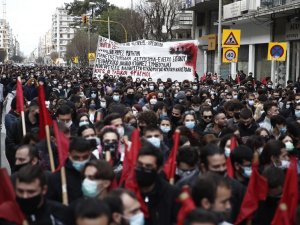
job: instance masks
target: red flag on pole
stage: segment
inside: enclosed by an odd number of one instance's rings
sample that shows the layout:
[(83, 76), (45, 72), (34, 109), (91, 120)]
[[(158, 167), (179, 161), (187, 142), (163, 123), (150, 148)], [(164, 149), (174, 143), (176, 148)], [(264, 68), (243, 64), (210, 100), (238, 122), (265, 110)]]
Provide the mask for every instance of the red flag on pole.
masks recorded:
[(125, 155), (123, 163), (123, 167), (121, 177), (119, 183), (119, 185), (121, 185), (127, 180), (129, 176), (131, 171), (134, 170), (136, 160), (138, 156), (139, 151), (141, 147), (140, 137), (140, 133), (138, 129), (134, 129), (136, 130), (133, 130), (131, 138), (132, 142), (129, 151), (125, 149)]
[(182, 192), (179, 197), (178, 200), (182, 205), (178, 213), (177, 218), (177, 225), (183, 225), (185, 217), (193, 210), (196, 208), (195, 204), (192, 199), (190, 195), (190, 191), (188, 186), (184, 186), (182, 189)]
[(180, 138), (180, 133), (179, 131), (175, 131), (173, 138), (173, 146), (171, 151), (169, 157), (164, 165), (164, 171), (168, 180), (172, 183), (172, 181), (174, 181), (175, 172), (176, 168), (176, 158), (178, 150)]
[(279, 205), (277, 209), (274, 217), (272, 221), (271, 225), (280, 225), (284, 224), (295, 225), (295, 218), (298, 202), (298, 182), (297, 163), (297, 159), (295, 158), (291, 158), (289, 168), (287, 169), (284, 186), (282, 196), (280, 200)]
[[(268, 192), (268, 185), (267, 181), (264, 177), (259, 174), (257, 165), (253, 165), (252, 168), (252, 172), (247, 189), (247, 191), (244, 197), (239, 214), (235, 223), (235, 225), (239, 224), (246, 219), (251, 219), (251, 217), (258, 207), (259, 203), (259, 201), (262, 201), (266, 199)], [(259, 188), (259, 191), (256, 190)]]
[(20, 79), (20, 78), (19, 76), (17, 80), (16, 95), (16, 111), (19, 113), (24, 112), (24, 101), (23, 90), (22, 85)]
[(240, 75), (238, 74), (237, 73), (236, 78), (237, 84), (240, 84)]
[(125, 188), (132, 191), (136, 194), (137, 198), (141, 205), (141, 209), (146, 217), (150, 216), (149, 215), (148, 208), (143, 198), (136, 180), (135, 171), (136, 161), (137, 161), (139, 150), (140, 152), (141, 144), (139, 134), (139, 130), (135, 129), (132, 134), (132, 144), (130, 150), (130, 151), (125, 152), (125, 156), (124, 160), (123, 169), (121, 177), (119, 184), (121, 184), (125, 181)]
[(58, 171), (60, 170), (63, 165), (64, 167), (65, 162), (68, 157), (69, 149), (69, 140), (64, 134), (64, 133), (59, 130), (58, 125), (56, 121), (53, 121), (53, 127), (54, 133), (56, 140), (58, 154), (59, 162), (58, 168), (55, 170)]
[(45, 101), (45, 97), (44, 86), (40, 84), (38, 88), (38, 93), (39, 111), (39, 117), (40, 115), (39, 122), (39, 136), (42, 140), (43, 139), (46, 137), (45, 128), (46, 125), (51, 126), (52, 124), (52, 120), (50, 116), (49, 112), (46, 107)]
[(19, 224), (21, 225), (25, 219), (25, 217), (22, 212), (20, 208), (16, 202), (16, 198), (13, 186), (6, 170), (6, 169), (1, 168), (3, 169), (0, 169), (0, 178), (1, 182), (0, 189), (0, 218), (14, 223)]
[[(231, 156), (227, 157), (226, 161), (227, 171), (227, 175), (230, 177), (234, 177), (234, 169), (233, 169), (230, 157)], [(231, 140), (230, 149), (231, 153), (238, 145), (237, 139), (235, 135), (233, 135), (230, 140)]]

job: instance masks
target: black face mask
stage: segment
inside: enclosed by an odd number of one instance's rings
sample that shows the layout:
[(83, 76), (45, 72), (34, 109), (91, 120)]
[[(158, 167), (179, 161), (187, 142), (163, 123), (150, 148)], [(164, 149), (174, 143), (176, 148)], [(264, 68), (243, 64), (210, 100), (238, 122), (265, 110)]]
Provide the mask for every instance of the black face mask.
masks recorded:
[(158, 101), (163, 101), (163, 98), (158, 98)]
[(37, 113), (34, 115), (37, 123), (39, 120), (39, 113)]
[(118, 143), (119, 142), (114, 141), (116, 142), (106, 143), (102, 143), (104, 144), (103, 147), (103, 153), (106, 154), (104, 153), (109, 151), (111, 153), (111, 157), (115, 160), (117, 155)]
[(17, 172), (18, 171), (23, 167), (30, 164), (30, 162), (26, 163), (17, 165), (14, 165), (14, 172)]
[(240, 120), (240, 114), (241, 113), (238, 112), (234, 113), (234, 118), (238, 120), (239, 118)]
[(220, 176), (225, 177), (227, 173), (227, 170), (222, 170), (224, 171), (210, 171), (213, 172), (220, 175)]
[(134, 94), (127, 94), (127, 97), (131, 99), (134, 98)]
[(177, 123), (180, 119), (180, 117), (177, 117), (173, 116), (172, 115), (171, 120), (173, 123)]
[(157, 177), (157, 171), (153, 169), (152, 170), (139, 167), (138, 166), (135, 170), (136, 175), (136, 179), (139, 186), (142, 187), (148, 187), (152, 185), (155, 181)]
[(34, 214), (39, 207), (40, 202), (41, 204), (42, 196), (40, 195), (35, 196), (30, 198), (24, 198), (16, 197), (16, 200), (20, 207), (23, 212), (27, 215)]
[(190, 101), (191, 101), (192, 96), (186, 96), (187, 100)]

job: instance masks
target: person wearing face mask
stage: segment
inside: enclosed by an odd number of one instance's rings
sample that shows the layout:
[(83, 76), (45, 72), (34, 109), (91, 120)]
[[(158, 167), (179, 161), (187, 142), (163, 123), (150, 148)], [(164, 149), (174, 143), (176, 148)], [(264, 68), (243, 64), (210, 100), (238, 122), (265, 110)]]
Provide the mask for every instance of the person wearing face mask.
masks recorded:
[(229, 177), (227, 174), (226, 158), (224, 152), (225, 151), (218, 146), (214, 144), (207, 144), (206, 146), (201, 149), (201, 160), (200, 158), (201, 164), (201, 173), (205, 174), (206, 173), (216, 173), (227, 179), (230, 184), (231, 189), (232, 191), (232, 195), (230, 199), (230, 201), (232, 208), (230, 218), (228, 222), (232, 222), (236, 221), (236, 219), (239, 213), (240, 209), (246, 190), (246, 189), (241, 183), (234, 179)]
[[(11, 168), (13, 172), (13, 170), (15, 162), (15, 154), (18, 147), (21, 143), (23, 138), (22, 127), (22, 120), (18, 120), (11, 125), (11, 129), (6, 131), (7, 132), (5, 142), (5, 154)], [(37, 131), (39, 127), (39, 108), (38, 101), (35, 99), (30, 102), (30, 104), (28, 110), (25, 114), (26, 133), (31, 133), (35, 134)]]
[(67, 127), (69, 128), (72, 136), (76, 136), (77, 132), (77, 128), (75, 124), (72, 120), (72, 109), (69, 105), (65, 104), (64, 104), (60, 106), (59, 107), (56, 112), (56, 117), (57, 121), (62, 122), (64, 122), (66, 126)]
[(228, 125), (230, 128), (237, 129), (240, 118), (240, 113), (244, 106), (239, 100), (235, 99), (230, 101), (232, 102), (231, 103), (228, 108), (229, 111), (233, 112), (233, 117), (229, 119), (228, 120)]
[[(82, 172), (86, 164), (90, 161), (92, 154), (92, 150), (89, 141), (81, 137), (75, 137), (70, 141), (69, 152), (69, 156), (64, 165), (66, 172), (66, 177), (67, 189), (69, 204), (77, 199), (83, 196), (81, 185), (82, 187)], [(49, 190), (47, 194), (48, 198), (62, 203), (61, 175), (59, 170), (58, 172), (52, 173), (49, 177), (48, 182)]]
[(288, 168), (289, 164), (289, 157), (285, 144), (278, 140), (270, 140), (272, 141), (268, 141), (264, 147), (259, 159), (260, 165), (261, 165), (265, 168), (270, 167), (276, 167), (285, 170)]
[(170, 225), (176, 223), (176, 216), (178, 212), (179, 208), (178, 202), (176, 200), (179, 194), (179, 191), (176, 187), (172, 186), (159, 175), (159, 171), (163, 165), (163, 156), (161, 152), (151, 144), (144, 142), (140, 150), (137, 161), (136, 165), (135, 172), (136, 181), (141, 192), (142, 197), (148, 207), (149, 213), (149, 217), (145, 219), (145, 224), (150, 225)]
[(162, 132), (159, 128), (155, 126), (156, 127), (149, 127), (149, 126), (144, 129), (144, 133), (143, 137), (150, 143), (155, 147), (159, 149), (163, 153), (164, 159), (164, 161), (167, 160), (167, 159), (169, 155), (169, 151), (170, 151), (169, 147), (164, 144), (163, 140), (163, 136)]
[(288, 134), (284, 134), (286, 135), (280, 137), (279, 140), (283, 142), (285, 145), (286, 149), (289, 153), (293, 152), (295, 148), (293, 143), (293, 139)]
[(77, 119), (78, 123), (78, 127), (82, 127), (81, 126), (92, 124), (91, 123), (88, 117), (88, 114), (84, 113), (82, 113), (78, 115)]
[(83, 178), (81, 189), (84, 197), (91, 198), (97, 198), (102, 199), (107, 196), (110, 187), (112, 183), (115, 176), (112, 166), (107, 162), (103, 160), (92, 160), (86, 164), (84, 170), (83, 168), (84, 180)]
[(255, 132), (259, 127), (258, 125), (253, 118), (253, 115), (251, 110), (247, 108), (245, 108), (241, 110), (239, 114), (239, 119), (238, 128), (240, 135), (240, 137), (248, 137), (255, 134)]
[(37, 165), (27, 165), (22, 168), (16, 174), (15, 188), (16, 196), (16, 201), (24, 215), (29, 225), (30, 224), (44, 224), (65, 225), (69, 224), (71, 216), (70, 212), (67, 207), (57, 202), (46, 199), (47, 190), (49, 190), (46, 181), (46, 177), (44, 171)]
[(124, 104), (129, 107), (131, 107), (135, 104), (137, 104), (137, 100), (135, 98), (135, 92), (134, 88), (130, 86), (131, 87), (127, 87), (124, 93)]
[(144, 131), (146, 127), (156, 127), (158, 123), (158, 119), (156, 114), (155, 113), (155, 112), (148, 110), (149, 111), (144, 111), (138, 114), (137, 118), (138, 122), (138, 128), (140, 131), (140, 135), (142, 136), (144, 135)]
[(168, 117), (164, 117), (166, 118), (161, 119), (159, 125), (160, 130), (162, 131), (163, 139), (164, 144), (168, 146), (170, 149), (172, 146), (172, 134), (171, 129), (172, 131), (171, 123), (170, 119)]
[(278, 168), (274, 167), (268, 167), (263, 171), (262, 176), (266, 178), (268, 185), (268, 192), (267, 197), (265, 201), (260, 201), (259, 204), (258, 208), (255, 213), (252, 222), (253, 224), (262, 225), (271, 224), (278, 206), (282, 193), (284, 184), (285, 176), (284, 171)]
[(199, 157), (198, 153), (197, 152), (197, 147), (185, 146), (183, 146), (179, 148), (176, 160), (177, 164), (176, 173), (176, 180), (175, 184), (180, 190), (183, 186), (187, 185), (191, 187), (193, 184), (196, 178), (199, 176), (200, 172), (198, 167)]
[(217, 174), (209, 173), (200, 176), (196, 180), (192, 188), (192, 198), (197, 208), (203, 209), (212, 213), (216, 216), (219, 225), (225, 224), (230, 225), (230, 215), (234, 206), (231, 203), (231, 199), (233, 196), (233, 191), (229, 182), (227, 179)]
[(141, 210), (141, 205), (138, 200), (135, 194), (132, 192), (126, 189), (121, 188), (117, 188), (117, 189), (112, 190), (109, 195), (110, 196), (119, 198), (121, 201), (123, 210), (122, 214), (121, 225), (143, 225), (145, 224), (145, 220), (143, 212)]
[(146, 100), (147, 98), (147, 103), (142, 107), (143, 111), (149, 110), (153, 110), (154, 105), (158, 102), (157, 98), (157, 94), (156, 92), (152, 92), (148, 94)]
[(96, 117), (97, 105), (95, 101), (96, 100), (90, 99), (88, 102), (88, 111), (89, 119), (93, 124), (96, 120)]
[(233, 166), (235, 179), (245, 186), (246, 188), (248, 185), (249, 179), (252, 173), (252, 167), (253, 155), (254, 157), (253, 152), (248, 146), (244, 145), (240, 145), (234, 149), (230, 155), (231, 162)]
[(283, 116), (279, 115), (274, 115), (276, 116), (272, 116), (270, 122), (271, 120), (272, 130), (272, 134), (277, 140), (280, 137), (285, 135), (287, 131), (286, 124), (286, 120)]
[(183, 117), (183, 123), (186, 128), (188, 128), (194, 138), (199, 139), (200, 139), (201, 133), (201, 132), (198, 127), (196, 120), (195, 115), (193, 111), (186, 111)]
[(38, 84), (37, 80), (33, 78), (30, 78), (27, 82), (25, 86), (24, 87), (24, 98), (28, 100), (29, 101), (31, 101), (38, 96), (38, 89), (37, 91)]
[(212, 133), (216, 135), (218, 137), (221, 133), (222, 129), (227, 126), (227, 118), (224, 113), (220, 112), (216, 114), (215, 114), (213, 119), (211, 123), (207, 125), (205, 130), (203, 131), (206, 133)]

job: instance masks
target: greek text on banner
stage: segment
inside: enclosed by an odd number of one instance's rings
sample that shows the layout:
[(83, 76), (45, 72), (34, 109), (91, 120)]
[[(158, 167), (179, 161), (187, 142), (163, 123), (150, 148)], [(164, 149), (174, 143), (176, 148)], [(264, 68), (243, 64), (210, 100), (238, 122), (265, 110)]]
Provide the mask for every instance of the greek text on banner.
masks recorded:
[(102, 76), (105, 74), (116, 76), (132, 76), (133, 79), (140, 78), (151, 78), (155, 80), (160, 78), (165, 82), (167, 78), (171, 78), (174, 80), (182, 81), (187, 79), (193, 81), (196, 67), (198, 47), (198, 41), (160, 42), (150, 40), (140, 40), (121, 44), (100, 36), (98, 42), (95, 64), (94, 65), (94, 72), (93, 76)]

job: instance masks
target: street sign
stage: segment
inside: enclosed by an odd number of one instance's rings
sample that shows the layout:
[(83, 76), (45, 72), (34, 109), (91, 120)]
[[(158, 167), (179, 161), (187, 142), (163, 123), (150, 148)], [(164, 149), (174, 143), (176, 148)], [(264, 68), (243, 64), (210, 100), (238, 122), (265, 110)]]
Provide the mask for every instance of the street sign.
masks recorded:
[(238, 48), (223, 48), (223, 63), (226, 63), (237, 62), (238, 58)]
[(207, 35), (208, 41), (208, 51), (215, 50), (216, 50), (217, 40), (217, 35), (215, 34), (209, 34), (211, 35)]
[(89, 53), (88, 56), (89, 61), (95, 61), (96, 57), (95, 53)]
[(239, 30), (231, 30), (225, 29), (223, 30), (222, 41), (222, 47), (240, 47), (240, 39), (241, 31)]
[(74, 64), (78, 64), (78, 57), (76, 56), (77, 57), (72, 57), (72, 61)]
[(271, 42), (269, 43), (268, 52), (268, 60), (273, 61), (285, 61), (286, 59), (286, 52), (287, 46), (286, 42)]

